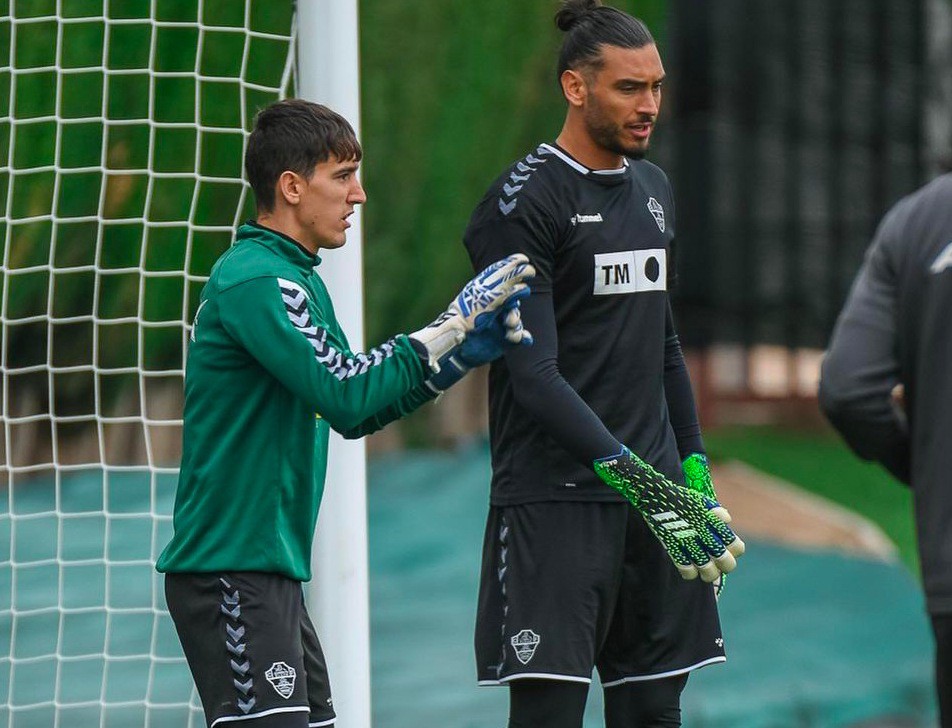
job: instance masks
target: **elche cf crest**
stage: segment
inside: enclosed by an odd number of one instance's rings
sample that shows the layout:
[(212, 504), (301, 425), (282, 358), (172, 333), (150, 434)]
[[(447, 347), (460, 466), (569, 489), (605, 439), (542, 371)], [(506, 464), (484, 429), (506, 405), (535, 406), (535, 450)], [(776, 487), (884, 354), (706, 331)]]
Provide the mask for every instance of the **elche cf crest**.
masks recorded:
[(662, 234), (665, 230), (665, 224), (664, 211), (662, 206), (654, 197), (650, 197), (646, 206), (653, 216)]
[(519, 661), (524, 665), (528, 663), (532, 658), (541, 640), (540, 636), (528, 629), (524, 629), (512, 637), (510, 641), (512, 646)]
[(265, 672), (265, 676), (277, 693), (283, 698), (288, 699), (293, 693), (296, 675), (296, 670), (283, 661), (273, 663), (271, 667)]

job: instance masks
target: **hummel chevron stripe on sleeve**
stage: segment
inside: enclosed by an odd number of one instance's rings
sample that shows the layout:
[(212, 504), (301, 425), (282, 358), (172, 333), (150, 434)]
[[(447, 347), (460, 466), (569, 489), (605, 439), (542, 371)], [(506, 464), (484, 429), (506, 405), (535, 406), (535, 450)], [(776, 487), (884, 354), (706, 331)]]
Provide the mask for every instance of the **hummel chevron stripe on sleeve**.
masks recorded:
[(313, 325), (308, 307), (308, 297), (306, 291), (299, 284), (278, 277), (278, 283), (287, 315), (293, 326), (306, 337), (314, 350), (316, 360), (329, 371), (340, 381), (366, 373), (371, 367), (379, 365), (393, 354), (393, 341), (386, 342), (368, 352), (345, 357), (343, 353), (334, 348), (327, 340), (327, 331), (322, 327)]

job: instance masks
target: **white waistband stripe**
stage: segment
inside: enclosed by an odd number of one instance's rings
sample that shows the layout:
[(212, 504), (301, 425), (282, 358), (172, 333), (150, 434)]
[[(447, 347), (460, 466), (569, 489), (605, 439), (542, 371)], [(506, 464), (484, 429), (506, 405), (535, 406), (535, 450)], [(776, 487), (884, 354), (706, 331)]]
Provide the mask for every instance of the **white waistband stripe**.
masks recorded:
[(661, 679), (689, 672), (711, 664), (726, 662), (726, 657), (722, 656), (717, 656), (700, 662), (690, 666), (661, 673), (641, 676), (631, 676), (608, 682), (602, 684), (604, 689), (626, 683)]

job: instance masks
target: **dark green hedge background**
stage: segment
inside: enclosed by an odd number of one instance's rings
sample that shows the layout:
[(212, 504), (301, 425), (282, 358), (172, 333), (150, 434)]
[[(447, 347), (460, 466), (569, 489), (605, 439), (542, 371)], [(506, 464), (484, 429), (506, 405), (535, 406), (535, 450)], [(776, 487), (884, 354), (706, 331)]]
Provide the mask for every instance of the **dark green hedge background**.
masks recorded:
[[(57, 0), (16, 0), (8, 6), (19, 22), (0, 21), (0, 57), (9, 56), (16, 73), (0, 72), (0, 117), (15, 115), (0, 122), (0, 210), (12, 188), (8, 222), (0, 222), (0, 247), (9, 244), (7, 284), (7, 366), (14, 369), (51, 362), (58, 366), (91, 364), (93, 337), (98, 341), (98, 367), (176, 368), (182, 357), (182, 330), (195, 308), (199, 284), (175, 271), (201, 277), (229, 242), (227, 227), (253, 214), (251, 199), (231, 178), (241, 172), (240, 126), (250, 126), (255, 111), (277, 95), (211, 78), (239, 73), (245, 37), (237, 33), (207, 31), (201, 41), (195, 27), (149, 27), (150, 0), (110, 0), (108, 12), (111, 23), (81, 20), (103, 12), (102, 0), (61, 0), (64, 23), (23, 21), (56, 14)], [(421, 324), (440, 310), (471, 273), (460, 240), (468, 215), (491, 180), (512, 160), (559, 131), (564, 108), (553, 72), (560, 36), (553, 23), (556, 0), (483, 0), (477, 4), (440, 0), (364, 0), (360, 2), (364, 173), (370, 203), (365, 207), (366, 314), (368, 345)], [(201, 19), (194, 0), (156, 0), (156, 20), (244, 27), (243, 4), (232, 0), (205, 0)], [(245, 79), (261, 86), (279, 86), (287, 44), (257, 37), (251, 41)], [(288, 35), (293, 15), (290, 1), (252, 2), (249, 25), (254, 31)], [(641, 14), (659, 32), (664, 28), (664, 2), (618, 3)], [(198, 122), (208, 129), (148, 126), (149, 116), (158, 123)], [(184, 76), (149, 76), (150, 70), (165, 73), (199, 71), (210, 78), (200, 81)], [(47, 313), (58, 319), (49, 332), (45, 321), (29, 319)], [(142, 336), (130, 316), (149, 322)], [(188, 240), (186, 219), (199, 226)], [(145, 226), (132, 218), (143, 217), (162, 226)], [(104, 225), (94, 220), (102, 201)], [(76, 122), (103, 114), (109, 120)], [(146, 169), (159, 173), (150, 186)], [(50, 264), (54, 270), (21, 271)], [(102, 268), (97, 285), (92, 265)], [(111, 74), (93, 68), (105, 63)], [(110, 173), (94, 169), (104, 162)], [(9, 186), (10, 164), (16, 176)]]
[[(254, 0), (246, 21), (244, 3), (233, 0), (203, 1), (172, 0), (11, 0), (0, 4), (0, 58), (10, 59), (0, 70), (0, 251), (6, 259), (3, 357), (8, 379), (8, 410), (12, 416), (85, 416), (117, 416), (139, 413), (139, 406), (129, 402), (140, 385), (135, 371), (179, 377), (202, 278), (230, 243), (234, 225), (253, 215), (253, 198), (240, 182), (243, 128), (250, 129), (256, 110), (279, 98), (295, 6), (288, 0)], [(509, 162), (559, 132), (564, 109), (554, 71), (560, 35), (553, 23), (557, 0), (482, 0), (478, 3), (437, 0), (361, 0), (360, 28), (363, 177), (370, 199), (365, 208), (366, 343), (370, 345), (423, 324), (439, 312), (472, 273), (460, 240), (469, 214), (489, 183)], [(618, 4), (641, 14), (663, 35), (664, 2)], [(251, 37), (246, 52), (244, 28), (278, 37)], [(196, 22), (219, 27), (199, 34)], [(234, 82), (244, 65), (245, 89)], [(92, 420), (68, 428), (78, 435)]]
[[(556, 61), (562, 35), (553, 23), (557, 0), (482, 0), (478, 2), (364, 0), (360, 3), (363, 128), (365, 150), (364, 179), (369, 196), (365, 211), (365, 280), (368, 342), (375, 342), (395, 332), (411, 330), (443, 307), (472, 272), (460, 239), (471, 212), (493, 179), (511, 162), (560, 132), (565, 105), (556, 78)], [(666, 3), (662, 0), (610, 3), (643, 17), (663, 46)]]

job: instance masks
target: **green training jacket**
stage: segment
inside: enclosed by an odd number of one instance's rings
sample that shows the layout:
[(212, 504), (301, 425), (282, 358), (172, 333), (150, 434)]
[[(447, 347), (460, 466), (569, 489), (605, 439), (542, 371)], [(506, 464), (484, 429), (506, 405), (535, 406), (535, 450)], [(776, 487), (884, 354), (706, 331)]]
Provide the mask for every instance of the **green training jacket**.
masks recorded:
[(311, 579), (310, 552), (325, 479), (329, 427), (350, 438), (363, 436), (414, 410), (436, 395), (424, 382), (425, 367), (403, 334), (365, 353), (353, 354), (337, 321), (327, 290), (317, 271), (320, 260), (290, 238), (251, 222), (239, 228), (235, 244), (218, 259), (202, 292), (192, 329), (185, 379), (183, 455), (173, 514), (174, 535), (156, 563), (159, 572), (262, 571), (305, 581)]

